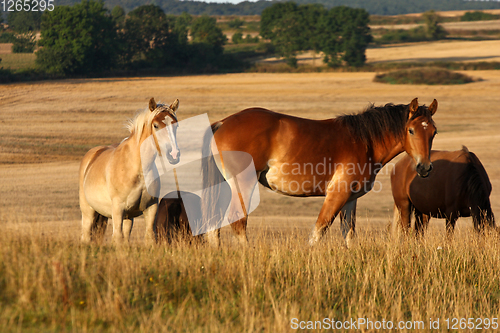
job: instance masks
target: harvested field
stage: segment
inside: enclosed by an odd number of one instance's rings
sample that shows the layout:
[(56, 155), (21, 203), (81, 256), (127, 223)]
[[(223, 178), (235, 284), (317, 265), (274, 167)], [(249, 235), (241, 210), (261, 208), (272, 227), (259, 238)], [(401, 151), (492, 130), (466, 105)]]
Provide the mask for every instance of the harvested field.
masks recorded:
[[(358, 200), (358, 239), (352, 250), (344, 249), (337, 220), (318, 247), (309, 248), (307, 238), (321, 206), (323, 198), (290, 198), (260, 188), (261, 204), (249, 219), (249, 247), (236, 245), (229, 227), (223, 228), (221, 249), (182, 244), (147, 246), (143, 244), (144, 227), (143, 218), (136, 219), (130, 247), (110, 247), (111, 227), (107, 231), (105, 244), (87, 246), (80, 243), (80, 214), (78, 204), (78, 171), (80, 159), (90, 147), (119, 142), (129, 134), (124, 128), (125, 121), (147, 105), (150, 97), (169, 103), (176, 98), (180, 99), (179, 120), (206, 112), (213, 122), (249, 106), (262, 106), (276, 111), (314, 119), (322, 119), (363, 110), (368, 104), (408, 103), (415, 97), (427, 105), (436, 97), (440, 105), (434, 119), (439, 130), (433, 148), (455, 150), (465, 145), (481, 159), (493, 185), (492, 202), (494, 212), (500, 213), (500, 136), (499, 131), (500, 71), (473, 71), (464, 74), (481, 77), (484, 81), (457, 86), (388, 85), (372, 82), (375, 73), (253, 74), (65, 80), (2, 85), (0, 89), (0, 236), (0, 326), (3, 332), (89, 332), (288, 332), (297, 328), (292, 324), (311, 322), (365, 318), (432, 331), (428, 318), (440, 319), (440, 331), (448, 331), (445, 318), (480, 318), (482, 328), (490, 327), (500, 313), (499, 276), (499, 236), (494, 233), (481, 238), (472, 233), (471, 219), (459, 219), (454, 240), (444, 239), (444, 221), (433, 219), (424, 240), (407, 239), (395, 240), (387, 237), (386, 229), (392, 218), (393, 204), (389, 180), (390, 164), (377, 176), (380, 187)], [(380, 50), (390, 57), (395, 49)]]

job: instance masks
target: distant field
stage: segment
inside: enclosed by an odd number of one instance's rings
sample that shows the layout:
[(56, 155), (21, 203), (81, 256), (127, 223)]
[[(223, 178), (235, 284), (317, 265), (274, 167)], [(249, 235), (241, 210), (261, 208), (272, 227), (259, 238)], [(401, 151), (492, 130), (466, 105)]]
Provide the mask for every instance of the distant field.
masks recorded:
[(393, 45), (384, 47), (367, 49), (366, 53), (367, 63), (386, 62), (391, 62), (414, 61), (418, 62), (441, 61), (461, 61), (466, 62), (489, 61), (500, 61), (500, 41), (446, 41), (426, 42), (403, 45)]
[[(459, 11), (437, 11), (436, 13), (441, 16), (446, 17), (450, 17), (463, 16), (466, 12), (470, 11), (474, 11), (472, 10), (461, 10)], [(489, 9), (491, 10), (485, 9), (487, 10), (481, 10), (481, 11), (492, 14), (496, 14), (496, 15), (500, 14), (500, 9)], [(413, 14), (407, 14), (407, 16), (419, 16), (423, 14), (421, 13), (417, 13)]]
[[(442, 41), (401, 44), (377, 47), (371, 47), (366, 50), (367, 64), (399, 62), (431, 62), (435, 61), (462, 62), (500, 61), (500, 41)], [(298, 63), (303, 65), (318, 66), (324, 66), (321, 54), (315, 54), (311, 52), (306, 52), (298, 55)], [(283, 62), (282, 58), (270, 57), (259, 61), (263, 63), (276, 63)]]
[(0, 68), (2, 67), (6, 69), (14, 69), (33, 68), (35, 65), (35, 61), (36, 57), (35, 54), (23, 53), (9, 53), (7, 54), (0, 54), (0, 59), (2, 59), (0, 63)]
[(12, 53), (12, 43), (0, 43), (0, 55)]
[[(500, 20), (489, 20), (485, 21), (481, 21), (461, 22), (445, 22), (441, 24), (445, 30), (500, 30)], [(419, 26), (419, 24), (399, 24), (395, 25), (370, 25), (371, 29), (406, 29), (411, 29), (415, 28)]]

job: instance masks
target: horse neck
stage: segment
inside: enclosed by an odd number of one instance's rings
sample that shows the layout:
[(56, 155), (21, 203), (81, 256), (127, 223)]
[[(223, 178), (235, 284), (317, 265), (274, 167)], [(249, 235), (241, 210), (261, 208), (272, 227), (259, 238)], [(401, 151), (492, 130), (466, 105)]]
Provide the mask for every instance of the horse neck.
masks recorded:
[(147, 131), (143, 131), (141, 136), (138, 141), (137, 137), (137, 133), (132, 133), (122, 144), (126, 145), (128, 148), (129, 154), (130, 154), (132, 158), (130, 161), (132, 164), (136, 164), (141, 165), (141, 148), (143, 143), (151, 134), (152, 133), (147, 133)]
[(403, 142), (399, 139), (393, 134), (388, 135), (383, 141), (381, 140), (374, 142), (372, 145), (373, 154), (372, 159), (375, 163), (383, 165), (387, 164), (391, 160), (398, 155), (404, 151)]
[[(148, 129), (144, 129), (140, 138), (137, 141), (137, 138), (134, 138), (134, 143), (138, 146), (137, 149), (139, 156), (139, 163), (146, 164), (154, 163), (153, 162), (156, 157), (157, 152), (158, 154), (158, 148), (157, 144), (156, 139), (154, 139), (152, 147), (151, 145), (147, 143), (143, 148), (143, 145), (144, 141), (148, 139), (152, 134), (152, 132), (147, 130)], [(141, 152), (141, 149), (149, 149), (149, 151)], [(141, 161), (142, 158), (148, 158), (148, 160), (146, 161)]]

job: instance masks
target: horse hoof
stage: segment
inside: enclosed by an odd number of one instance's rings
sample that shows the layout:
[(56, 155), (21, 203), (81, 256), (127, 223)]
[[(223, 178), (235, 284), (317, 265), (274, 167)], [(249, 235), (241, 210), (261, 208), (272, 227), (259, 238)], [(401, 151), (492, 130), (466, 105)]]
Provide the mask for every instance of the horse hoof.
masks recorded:
[(352, 231), (354, 230), (350, 230), (347, 235), (346, 238), (346, 245), (348, 249), (352, 249), (353, 248), (357, 245), (355, 233)]

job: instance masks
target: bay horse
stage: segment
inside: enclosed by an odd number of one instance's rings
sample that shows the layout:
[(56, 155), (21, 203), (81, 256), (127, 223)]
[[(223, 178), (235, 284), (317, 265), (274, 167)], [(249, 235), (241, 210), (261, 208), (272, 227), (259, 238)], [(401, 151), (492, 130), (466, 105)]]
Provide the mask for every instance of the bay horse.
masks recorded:
[(142, 166), (142, 162), (148, 163), (152, 161), (141, 161), (141, 145), (148, 137), (153, 136), (155, 146), (152, 150), (161, 155), (161, 148), (158, 143), (158, 133), (163, 129), (168, 128), (169, 147), (163, 147), (168, 161), (172, 164), (177, 164), (180, 159), (180, 153), (176, 139), (177, 118), (176, 111), (180, 103), (177, 99), (170, 105), (158, 104), (151, 97), (148, 107), (130, 120), (127, 125), (130, 135), (119, 144), (108, 146), (100, 146), (93, 148), (84, 156), (80, 166), (79, 175), (79, 198), (82, 215), (82, 233), (81, 240), (86, 243), (92, 240), (102, 238), (109, 218), (113, 218), (113, 243), (119, 244), (129, 240), (134, 218), (144, 213), (146, 225), (146, 242), (155, 241), (155, 219), (158, 203), (158, 199), (149, 194), (145, 184)]
[(485, 169), (476, 155), (463, 146), (461, 150), (453, 151), (431, 151), (430, 159), (434, 167), (433, 172), (426, 178), (417, 177), (414, 161), (408, 155), (403, 157), (394, 167), (391, 177), (391, 186), (395, 204), (394, 211), (394, 228), (401, 228), (403, 232), (407, 233), (411, 223), (411, 212), (414, 211), (415, 221), (415, 229), (416, 235), (422, 235), (427, 228), (430, 217), (445, 218), (447, 235), (451, 236), (454, 230), (456, 222), (459, 217), (468, 217), (472, 216), (474, 228), (478, 232), (484, 230), (485, 227), (494, 227), (495, 223), (489, 197), (492, 187)]
[[(432, 168), (429, 156), (436, 129), (432, 117), (435, 113), (438, 105), (435, 99), (429, 107), (419, 105), (416, 97), (407, 105), (387, 104), (378, 108), (372, 105), (360, 114), (345, 115), (335, 118), (323, 120), (306, 119), (278, 113), (262, 108), (252, 108), (241, 111), (213, 124), (207, 132), (204, 156), (209, 156), (210, 149), (215, 155), (214, 141), (219, 152), (230, 151), (247, 152), (253, 159), (258, 181), (264, 186), (274, 191), (285, 195), (302, 197), (311, 196), (326, 196), (309, 241), (310, 246), (316, 244), (342, 209), (344, 220), (354, 221), (355, 200), (371, 190), (376, 176), (383, 166), (404, 150), (416, 161), (418, 173), (423, 177), (428, 176)], [(224, 163), (217, 163), (216, 158), (206, 159), (202, 169), (203, 179), (202, 209), (204, 215), (212, 216), (209, 211), (216, 204), (217, 194), (207, 190), (224, 181)], [(242, 218), (230, 225), (241, 243), (247, 243), (246, 229), (248, 214), (243, 214)], [(218, 246), (220, 242), (220, 230), (216, 229), (206, 235), (211, 245)], [(233, 198), (238, 198), (238, 188), (252, 187), (254, 184), (238, 184), (231, 187)], [(350, 230), (344, 236), (348, 244), (355, 234), (354, 223), (350, 223)], [(240, 195), (240, 203), (245, 204)]]
[(186, 209), (185, 201), (189, 201), (189, 209), (196, 208), (196, 211), (191, 211), (190, 214), (193, 218), (199, 217), (201, 220), (201, 198), (197, 195), (193, 193), (181, 191), (177, 191), (168, 194), (160, 200), (156, 217), (156, 221), (157, 235), (159, 240), (164, 240), (171, 244), (173, 240), (184, 241), (190, 243), (197, 243), (201, 242), (201, 235), (193, 236), (189, 223), (188, 216)]

